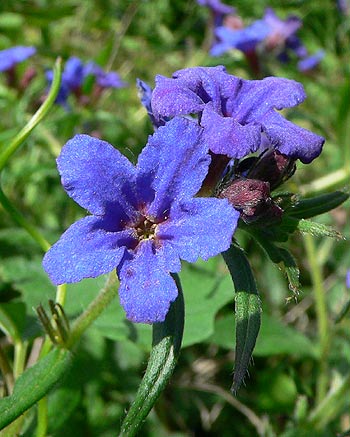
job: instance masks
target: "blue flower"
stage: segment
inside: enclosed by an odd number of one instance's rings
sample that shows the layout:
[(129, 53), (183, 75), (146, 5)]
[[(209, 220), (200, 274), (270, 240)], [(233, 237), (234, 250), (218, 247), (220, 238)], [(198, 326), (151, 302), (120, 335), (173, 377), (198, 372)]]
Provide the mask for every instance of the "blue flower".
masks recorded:
[(270, 30), (265, 21), (263, 20), (256, 20), (251, 25), (244, 28), (235, 30), (225, 26), (220, 26), (215, 29), (215, 34), (217, 41), (212, 47), (209, 53), (214, 56), (219, 56), (232, 49), (238, 49), (244, 53), (248, 53), (255, 50), (257, 45), (263, 41), (269, 34)]
[(207, 173), (210, 160), (202, 135), (202, 128), (192, 121), (181, 118), (176, 118), (162, 127), (151, 137), (139, 157), (136, 167), (127, 160), (120, 152), (104, 141), (85, 135), (77, 135), (64, 146), (57, 162), (63, 185), (68, 194), (81, 206), (89, 211), (92, 215), (79, 220), (69, 228), (44, 256), (43, 265), (54, 284), (76, 282), (88, 277), (94, 277), (111, 271), (116, 268), (120, 280), (119, 297), (129, 320), (136, 322), (151, 323), (163, 321), (168, 311), (171, 302), (177, 298), (177, 288), (169, 272), (179, 272), (181, 267), (180, 258), (192, 263), (200, 257), (207, 259), (229, 248), (239, 215), (225, 199), (192, 197), (198, 192)]
[[(56, 103), (60, 104), (67, 107), (67, 100), (70, 94), (76, 94), (79, 98), (82, 92), (82, 87), (87, 76), (91, 75), (95, 77), (96, 84), (103, 88), (120, 88), (126, 86), (126, 83), (121, 80), (119, 75), (115, 72), (104, 72), (102, 68), (93, 62), (89, 62), (85, 65), (78, 57), (71, 57), (66, 61), (62, 77), (61, 84)], [(50, 85), (53, 79), (53, 71), (51, 70), (46, 72), (46, 77)]]
[(100, 66), (93, 62), (86, 63), (84, 70), (84, 76), (90, 75), (94, 76), (98, 85), (103, 88), (118, 88), (125, 87), (126, 83), (122, 81), (119, 75), (115, 72), (105, 72)]
[(346, 288), (350, 290), (350, 270), (348, 270), (346, 274)]
[(299, 61), (297, 65), (298, 69), (302, 72), (306, 72), (315, 68), (325, 56), (325, 52), (322, 50), (318, 50), (315, 54), (308, 56), (305, 57)]
[(225, 155), (234, 158), (241, 158), (258, 149), (264, 135), (273, 147), (289, 157), (300, 160), (305, 163), (309, 163), (320, 154), (324, 142), (323, 138), (286, 120), (277, 110), (295, 106), (303, 102), (306, 97), (303, 87), (300, 83), (283, 78), (269, 77), (262, 80), (245, 80), (228, 74), (223, 66), (215, 67), (197, 67), (180, 70), (174, 73), (171, 79), (160, 75), (156, 76), (156, 85), (153, 91), (151, 103), (153, 113), (156, 119), (180, 115), (197, 114), (199, 123), (204, 129), (204, 134), (206, 142), (213, 153)]
[[(75, 92), (79, 92), (84, 81), (85, 77), (84, 68), (84, 64), (79, 58), (75, 57), (71, 57), (66, 61), (62, 75), (61, 83), (57, 98), (56, 99), (56, 103), (61, 105), (67, 107), (67, 100), (70, 94)], [(46, 71), (46, 77), (50, 85), (53, 79), (53, 70)]]
[(14, 66), (32, 56), (36, 53), (36, 48), (29, 46), (17, 46), (7, 49), (0, 51), (0, 72), (11, 70)]
[(220, 14), (229, 14), (234, 13), (235, 9), (231, 6), (227, 5), (223, 3), (219, 0), (197, 0), (197, 3), (201, 5), (201, 6), (205, 6), (209, 8), (214, 12)]

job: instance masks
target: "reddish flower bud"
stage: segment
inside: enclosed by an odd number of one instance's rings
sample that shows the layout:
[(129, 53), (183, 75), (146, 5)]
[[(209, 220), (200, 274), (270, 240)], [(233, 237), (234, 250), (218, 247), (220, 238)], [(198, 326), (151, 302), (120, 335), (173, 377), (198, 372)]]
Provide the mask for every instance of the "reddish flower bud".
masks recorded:
[(234, 208), (241, 212), (241, 219), (247, 223), (255, 222), (263, 218), (275, 221), (280, 219), (283, 211), (273, 201), (270, 196), (270, 187), (268, 182), (254, 179), (236, 179), (231, 184), (231, 185), (221, 191), (218, 197), (223, 198), (227, 198)]

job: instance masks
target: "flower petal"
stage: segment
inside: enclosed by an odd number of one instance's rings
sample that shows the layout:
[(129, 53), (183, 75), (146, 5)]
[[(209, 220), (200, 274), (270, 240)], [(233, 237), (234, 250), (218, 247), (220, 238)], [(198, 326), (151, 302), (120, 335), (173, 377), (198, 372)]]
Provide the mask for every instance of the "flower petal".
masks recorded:
[(253, 122), (259, 122), (261, 118), (268, 112), (298, 105), (305, 100), (306, 95), (302, 84), (292, 80), (282, 78), (268, 77), (262, 80), (241, 80), (241, 86), (238, 93), (230, 98), (227, 104), (227, 112), (239, 122), (242, 124), (247, 124)]
[(73, 224), (50, 249), (45, 255), (43, 262), (43, 266), (45, 270), (54, 284), (59, 284), (77, 282), (84, 278), (95, 277), (109, 272), (117, 267), (124, 254), (125, 250), (124, 246), (132, 241), (131, 233), (126, 231), (118, 232), (111, 232), (105, 229), (105, 221), (98, 218), (89, 216), (82, 219)]
[[(176, 117), (164, 126), (159, 128), (155, 134), (150, 137), (147, 145), (140, 154), (137, 166), (140, 173), (138, 179), (138, 188), (143, 194), (147, 185), (151, 185), (155, 193), (154, 199), (148, 208), (148, 214), (155, 217), (164, 218), (164, 214), (168, 211), (173, 200), (193, 196), (198, 192), (207, 173), (210, 160), (202, 135), (203, 129), (194, 122), (180, 117)], [(139, 196), (145, 200), (144, 194)]]
[(69, 140), (63, 148), (60, 155), (57, 160), (58, 168), (62, 178), (62, 183), (69, 196), (73, 198), (78, 204), (93, 214), (98, 215), (103, 215), (107, 207), (112, 204), (120, 204), (128, 215), (133, 215), (133, 197), (132, 190), (136, 172), (135, 167), (121, 153), (108, 143), (99, 139), (85, 135), (76, 135), (73, 139)]
[(241, 158), (252, 152), (256, 151), (259, 146), (261, 135), (261, 126), (252, 123), (243, 127), (231, 117), (224, 117), (212, 110), (209, 103), (204, 110), (202, 115), (201, 122), (202, 128), (203, 126), (207, 145), (213, 153), (226, 155), (232, 158)]
[(317, 135), (310, 131), (298, 126), (291, 122), (285, 119), (280, 114), (276, 113), (269, 114), (265, 117), (264, 126), (265, 124), (264, 130), (272, 145), (282, 153), (295, 159), (299, 159), (305, 164), (309, 163), (321, 153), (325, 140), (322, 136)]
[(228, 203), (227, 199), (205, 198), (193, 198), (195, 199), (180, 202), (173, 205), (169, 219), (165, 222), (159, 225), (159, 229), (156, 236), (167, 245), (171, 245), (178, 253), (180, 258), (190, 262), (195, 262), (200, 256), (205, 260), (222, 252), (228, 249), (231, 243), (233, 234), (236, 228), (238, 219), (240, 214)]
[(177, 115), (184, 115), (192, 113), (197, 113), (202, 110), (204, 105), (203, 102), (195, 92), (179, 81), (175, 81), (174, 79), (170, 79), (160, 75), (157, 75), (155, 79), (156, 86), (153, 91), (152, 96), (151, 104), (154, 115), (158, 120), (165, 117), (171, 117)]
[(176, 299), (178, 292), (175, 282), (171, 276), (162, 256), (154, 249), (152, 240), (146, 240), (140, 243), (132, 258), (124, 260), (118, 273), (120, 281), (120, 286), (119, 290), (120, 302), (126, 312), (127, 318), (133, 322), (148, 323), (155, 323), (164, 321), (171, 303)]

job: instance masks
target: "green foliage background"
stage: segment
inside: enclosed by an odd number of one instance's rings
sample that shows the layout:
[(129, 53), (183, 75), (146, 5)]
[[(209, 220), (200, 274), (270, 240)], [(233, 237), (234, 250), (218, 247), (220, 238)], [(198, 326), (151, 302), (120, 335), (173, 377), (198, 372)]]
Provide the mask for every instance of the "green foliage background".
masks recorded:
[[(350, 266), (349, 241), (315, 238), (308, 244), (302, 234), (293, 236), (287, 244), (301, 268), (301, 288), (299, 296), (294, 297), (283, 274), (242, 231), (237, 237), (251, 261), (264, 307), (262, 326), (249, 375), (236, 398), (229, 393), (234, 363), (234, 311), (232, 284), (223, 261), (219, 258), (184, 266), (181, 276), (186, 305), (186, 318), (183, 350), (174, 376), (145, 423), (142, 434), (146, 436), (275, 436), (334, 436), (350, 429), (349, 400), (344, 397), (324, 414), (309, 421), (319, 404), (316, 393), (320, 375), (326, 376), (327, 391), (335, 389), (350, 373), (349, 313), (337, 322), (350, 297), (345, 285), (345, 275)], [(55, 159), (64, 143), (76, 133), (94, 134), (114, 145), (134, 162), (152, 130), (145, 111), (139, 103), (135, 82), (138, 77), (153, 85), (155, 74), (171, 75), (175, 70), (190, 66), (223, 64), (231, 74), (254, 79), (242, 55), (234, 52), (218, 58), (208, 56), (209, 28), (209, 11), (193, 1), (177, 0), (132, 1), (126, 0), (24, 0), (18, 1), (2, 0), (0, 7), (0, 49), (18, 45), (35, 45), (38, 51), (36, 56), (18, 66), (19, 76), (30, 64), (38, 72), (31, 84), (21, 93), (7, 86), (4, 76), (0, 77), (0, 151), (25, 124), (38, 107), (47, 90), (45, 71), (52, 68), (56, 57), (78, 56), (83, 60), (95, 60), (105, 68), (118, 71), (129, 87), (106, 92), (99, 101), (80, 107), (71, 97), (69, 112), (56, 105), (7, 165), (2, 176), (3, 190), (22, 213), (52, 244), (72, 222), (85, 214), (65, 193), (60, 184)], [(318, 69), (308, 74), (298, 73), (295, 63), (279, 64), (272, 55), (264, 60), (264, 75), (282, 76), (302, 82), (309, 97), (303, 105), (287, 112), (289, 119), (322, 135), (327, 139), (323, 154), (309, 166), (298, 164), (297, 172), (284, 188), (290, 191), (307, 195), (343, 187), (344, 179), (337, 178), (341, 170), (350, 173), (350, 18), (340, 14), (333, 0), (311, 1), (235, 1), (235, 7), (246, 22), (260, 18), (266, 6), (274, 7), (281, 18), (293, 13), (304, 19), (300, 36), (311, 53), (322, 47), (327, 54)], [(48, 436), (114, 436), (135, 394), (145, 368), (151, 343), (150, 326), (129, 323), (115, 299), (83, 337), (70, 370), (50, 393), (48, 405)], [(11, 362), (14, 353), (10, 338), (29, 343), (26, 360), (33, 358), (38, 337), (44, 335), (34, 310), (40, 303), (47, 308), (47, 300), (55, 297), (55, 289), (41, 267), (42, 251), (26, 232), (16, 226), (6, 212), (0, 209), (0, 321), (10, 317), (14, 332), (0, 334), (0, 347)], [(69, 318), (81, 314), (106, 281), (103, 277), (68, 286), (65, 310)], [(315, 220), (333, 227), (350, 239), (349, 206), (348, 200), (344, 205)], [(320, 317), (315, 279), (318, 273), (325, 298), (329, 343), (325, 350), (319, 330)], [(37, 423), (35, 406), (26, 415), (21, 427), (25, 436), (35, 435)]]

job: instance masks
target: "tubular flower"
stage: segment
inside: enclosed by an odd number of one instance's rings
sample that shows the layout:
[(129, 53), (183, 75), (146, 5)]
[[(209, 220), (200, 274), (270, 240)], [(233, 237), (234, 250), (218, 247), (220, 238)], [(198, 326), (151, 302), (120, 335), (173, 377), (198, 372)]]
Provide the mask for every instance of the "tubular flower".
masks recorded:
[(120, 280), (119, 297), (129, 320), (136, 322), (151, 323), (164, 321), (171, 302), (177, 298), (177, 288), (170, 274), (181, 270), (180, 258), (192, 263), (200, 257), (207, 259), (229, 248), (240, 214), (224, 199), (192, 197), (198, 192), (207, 173), (210, 160), (203, 138), (203, 129), (190, 120), (176, 118), (157, 130), (139, 156), (137, 166), (132, 165), (120, 152), (104, 141), (85, 135), (77, 135), (64, 146), (57, 162), (63, 185), (69, 196), (92, 214), (74, 223), (61, 237), (46, 254), (43, 261), (44, 268), (55, 284), (78, 282), (84, 278), (97, 276), (112, 271), (115, 267)]
[(299, 159), (305, 163), (309, 163), (320, 154), (324, 142), (323, 138), (286, 120), (277, 110), (295, 106), (303, 102), (306, 97), (303, 86), (298, 82), (282, 78), (270, 77), (260, 80), (245, 80), (228, 74), (223, 66), (215, 67), (197, 67), (180, 70), (174, 73), (171, 79), (160, 75), (156, 76), (156, 85), (153, 91), (151, 103), (153, 115), (157, 119), (182, 115), (196, 114), (200, 125), (204, 128), (205, 140), (213, 153), (226, 155), (232, 158), (241, 158), (257, 150), (260, 146), (264, 136), (272, 146), (280, 152), (294, 159)]

